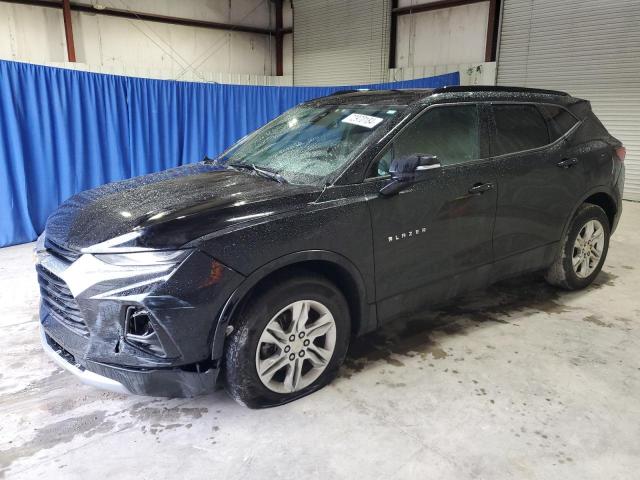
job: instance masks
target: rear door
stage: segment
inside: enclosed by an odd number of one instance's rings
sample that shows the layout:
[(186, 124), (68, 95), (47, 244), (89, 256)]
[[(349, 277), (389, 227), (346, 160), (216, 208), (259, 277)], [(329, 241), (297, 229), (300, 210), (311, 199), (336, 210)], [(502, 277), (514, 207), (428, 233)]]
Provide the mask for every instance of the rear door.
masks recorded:
[(494, 254), (497, 262), (513, 258), (514, 262), (496, 266), (509, 273), (539, 268), (549, 261), (548, 257), (553, 253), (553, 244), (559, 241), (566, 221), (585, 189), (586, 180), (584, 166), (579, 153), (569, 148), (564, 135), (575, 126), (577, 121), (568, 111), (556, 106), (545, 107), (527, 103), (516, 104), (494, 103), (491, 109), (493, 114), (491, 142), (491, 150), (497, 166), (498, 176), (498, 200), (494, 236)]

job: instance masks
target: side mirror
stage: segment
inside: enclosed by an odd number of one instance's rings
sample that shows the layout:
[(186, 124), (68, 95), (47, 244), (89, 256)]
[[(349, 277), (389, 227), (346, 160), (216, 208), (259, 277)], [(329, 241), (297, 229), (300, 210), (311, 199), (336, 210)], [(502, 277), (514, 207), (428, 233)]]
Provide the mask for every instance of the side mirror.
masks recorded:
[(412, 154), (392, 160), (389, 170), (392, 179), (380, 190), (381, 194), (387, 196), (395, 194), (405, 187), (422, 179), (427, 171), (442, 167), (436, 155), (427, 154)]

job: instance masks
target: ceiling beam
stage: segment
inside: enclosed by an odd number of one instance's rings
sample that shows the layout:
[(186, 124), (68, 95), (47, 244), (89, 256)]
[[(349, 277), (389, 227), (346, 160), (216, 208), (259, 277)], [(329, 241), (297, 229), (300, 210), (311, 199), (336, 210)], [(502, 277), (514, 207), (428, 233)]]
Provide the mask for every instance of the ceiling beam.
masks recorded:
[(392, 9), (392, 14), (396, 16), (437, 10), (447, 8), (485, 2), (489, 0), (439, 0), (430, 3), (420, 4), (402, 7), (397, 7)]

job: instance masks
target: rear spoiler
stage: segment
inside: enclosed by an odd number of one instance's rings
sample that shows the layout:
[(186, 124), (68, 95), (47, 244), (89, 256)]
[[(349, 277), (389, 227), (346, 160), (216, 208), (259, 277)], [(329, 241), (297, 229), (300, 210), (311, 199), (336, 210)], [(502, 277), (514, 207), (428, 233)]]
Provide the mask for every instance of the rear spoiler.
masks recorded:
[(566, 106), (569, 111), (579, 119), (582, 120), (586, 119), (592, 112), (591, 104), (588, 100), (580, 99), (575, 99), (575, 101), (570, 103)]
[(584, 123), (588, 124), (590, 129), (596, 134), (598, 138), (613, 146), (615, 148), (622, 147), (622, 142), (610, 134), (607, 129), (593, 111), (589, 101), (582, 99), (575, 99), (575, 101), (565, 106), (567, 107), (572, 114)]

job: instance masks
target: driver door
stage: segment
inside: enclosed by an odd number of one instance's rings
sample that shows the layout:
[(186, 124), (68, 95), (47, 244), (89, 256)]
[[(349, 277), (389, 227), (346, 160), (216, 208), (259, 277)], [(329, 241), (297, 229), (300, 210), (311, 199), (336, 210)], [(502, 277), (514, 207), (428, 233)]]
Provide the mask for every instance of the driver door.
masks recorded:
[[(402, 130), (372, 165), (370, 176), (365, 182), (373, 232), (376, 290), (378, 305), (378, 318), (383, 322), (397, 316), (441, 301), (487, 282), (493, 257), (492, 235), (496, 209), (496, 173), (492, 161), (484, 158), (486, 149), (483, 143), (484, 122), (480, 115), (481, 107), (474, 104), (436, 106), (429, 108)], [(395, 195), (387, 197), (380, 195), (379, 191), (390, 179), (387, 173), (392, 159), (415, 153), (436, 155), (441, 165)]]

